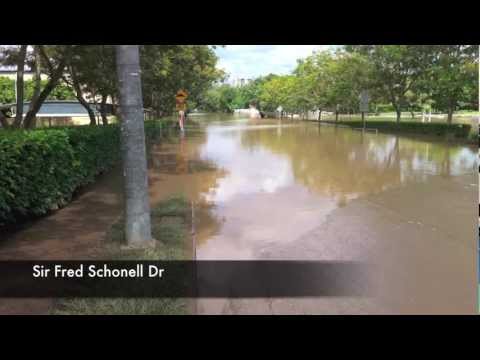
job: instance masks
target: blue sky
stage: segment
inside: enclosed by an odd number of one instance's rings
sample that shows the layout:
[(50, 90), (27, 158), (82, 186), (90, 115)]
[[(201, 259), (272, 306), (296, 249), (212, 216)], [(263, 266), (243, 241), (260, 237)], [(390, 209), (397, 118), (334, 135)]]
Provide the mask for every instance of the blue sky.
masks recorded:
[(282, 74), (286, 74), (290, 72), (295, 68), (297, 59), (306, 57), (312, 54), (313, 51), (326, 50), (333, 47), (330, 45), (228, 45), (224, 48), (217, 48), (216, 53), (219, 58), (218, 67), (223, 69), (230, 74), (230, 79), (243, 78), (253, 78), (271, 73)]

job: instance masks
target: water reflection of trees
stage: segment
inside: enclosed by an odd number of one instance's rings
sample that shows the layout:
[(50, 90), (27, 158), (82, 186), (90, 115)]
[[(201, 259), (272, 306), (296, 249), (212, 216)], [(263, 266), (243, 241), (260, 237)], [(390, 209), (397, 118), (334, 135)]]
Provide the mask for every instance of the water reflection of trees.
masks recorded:
[(152, 178), (151, 184), (153, 187), (151, 194), (158, 192), (157, 197), (169, 196), (178, 194), (194, 201), (195, 213), (197, 227), (196, 231), (197, 241), (199, 244), (219, 232), (222, 222), (215, 213), (215, 204), (207, 201), (204, 195), (209, 193), (214, 189), (218, 187), (218, 181), (228, 175), (225, 170), (217, 168), (214, 163), (200, 159), (196, 156), (198, 148), (204, 141), (188, 141), (192, 139), (180, 139), (179, 143), (172, 147), (160, 143), (156, 144), (152, 144), (149, 148), (149, 171), (152, 176), (163, 175), (172, 175), (168, 180), (164, 177), (158, 177)]
[[(425, 181), (429, 175), (439, 175), (448, 176), (472, 165), (468, 164), (475, 156), (457, 161), (462, 150), (461, 146), (450, 146), (440, 143), (432, 143), (395, 136), (380, 134), (364, 134), (360, 131), (355, 131), (330, 127), (303, 126), (296, 128), (286, 128), (243, 132), (241, 139), (242, 145), (250, 149), (261, 145), (278, 154), (286, 155), (290, 158), (295, 178), (309, 188), (319, 193), (339, 196), (339, 206), (344, 204), (349, 196), (374, 193), (391, 186), (395, 186), (408, 181)], [(456, 167), (451, 166), (455, 161)]]

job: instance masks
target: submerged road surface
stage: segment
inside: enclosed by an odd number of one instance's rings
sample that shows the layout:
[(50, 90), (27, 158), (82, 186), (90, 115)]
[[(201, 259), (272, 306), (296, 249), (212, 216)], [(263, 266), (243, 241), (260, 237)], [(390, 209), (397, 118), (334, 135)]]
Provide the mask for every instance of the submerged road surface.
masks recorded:
[[(154, 203), (170, 195), (184, 194), (195, 203), (197, 259), (220, 260), (354, 260), (373, 266), (370, 295), (365, 297), (242, 299), (199, 299), (197, 305), (198, 314), (345, 314), (396, 313), (471, 314), (477, 311), (476, 275), (478, 175), (477, 148), (391, 135), (358, 132), (348, 129), (289, 121), (232, 119), (211, 122), (207, 116), (199, 128), (187, 129), (187, 136), (174, 143), (152, 146), (149, 155), (150, 202)], [(41, 258), (85, 258), (120, 214), (122, 205), (119, 176), (111, 173), (67, 207), (46, 218), (37, 221), (0, 242), (0, 259)], [(0, 313), (40, 313), (48, 304), (23, 301), (15, 308), (12, 301), (0, 300)]]

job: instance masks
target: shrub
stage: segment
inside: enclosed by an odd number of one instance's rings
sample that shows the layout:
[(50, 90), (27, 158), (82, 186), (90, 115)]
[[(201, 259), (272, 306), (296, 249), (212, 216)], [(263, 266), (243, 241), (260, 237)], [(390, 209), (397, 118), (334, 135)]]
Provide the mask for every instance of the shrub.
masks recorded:
[[(27, 218), (44, 214), (51, 210), (63, 206), (70, 201), (76, 189), (94, 181), (96, 176), (112, 167), (120, 158), (120, 128), (116, 124), (106, 126), (85, 126), (41, 129), (28, 131), (22, 130), (8, 130), (0, 131), (0, 226)], [(145, 126), (147, 139), (158, 137), (162, 124), (157, 121), (148, 121)]]
[[(450, 135), (461, 138), (467, 138), (471, 129), (471, 125), (467, 124), (454, 124), (432, 123), (408, 122), (402, 122), (398, 123), (390, 121), (371, 121), (373, 122), (366, 121), (366, 128), (375, 128), (381, 131), (406, 132), (409, 133), (426, 134), (443, 136)], [(361, 121), (341, 121), (340, 124), (358, 128), (363, 126)], [(328, 123), (335, 123), (335, 121), (322, 121)]]
[(107, 126), (24, 131), (6, 131), (0, 135), (0, 224), (16, 221), (26, 217), (42, 215), (50, 210), (63, 206), (69, 201), (78, 187), (93, 181), (96, 175), (112, 166), (118, 158), (119, 136), (118, 127)]

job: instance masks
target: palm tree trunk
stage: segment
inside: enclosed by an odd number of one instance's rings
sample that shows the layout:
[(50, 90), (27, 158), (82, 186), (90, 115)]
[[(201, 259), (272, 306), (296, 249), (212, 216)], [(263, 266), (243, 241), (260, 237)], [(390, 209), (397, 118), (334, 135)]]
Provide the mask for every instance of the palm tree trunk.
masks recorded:
[(151, 226), (148, 187), (148, 180), (146, 156), (143, 111), (139, 58), (139, 45), (116, 45), (117, 74), (120, 98), (121, 124), (121, 136), (125, 193), (125, 236), (128, 244), (135, 246), (147, 245), (151, 240)]

